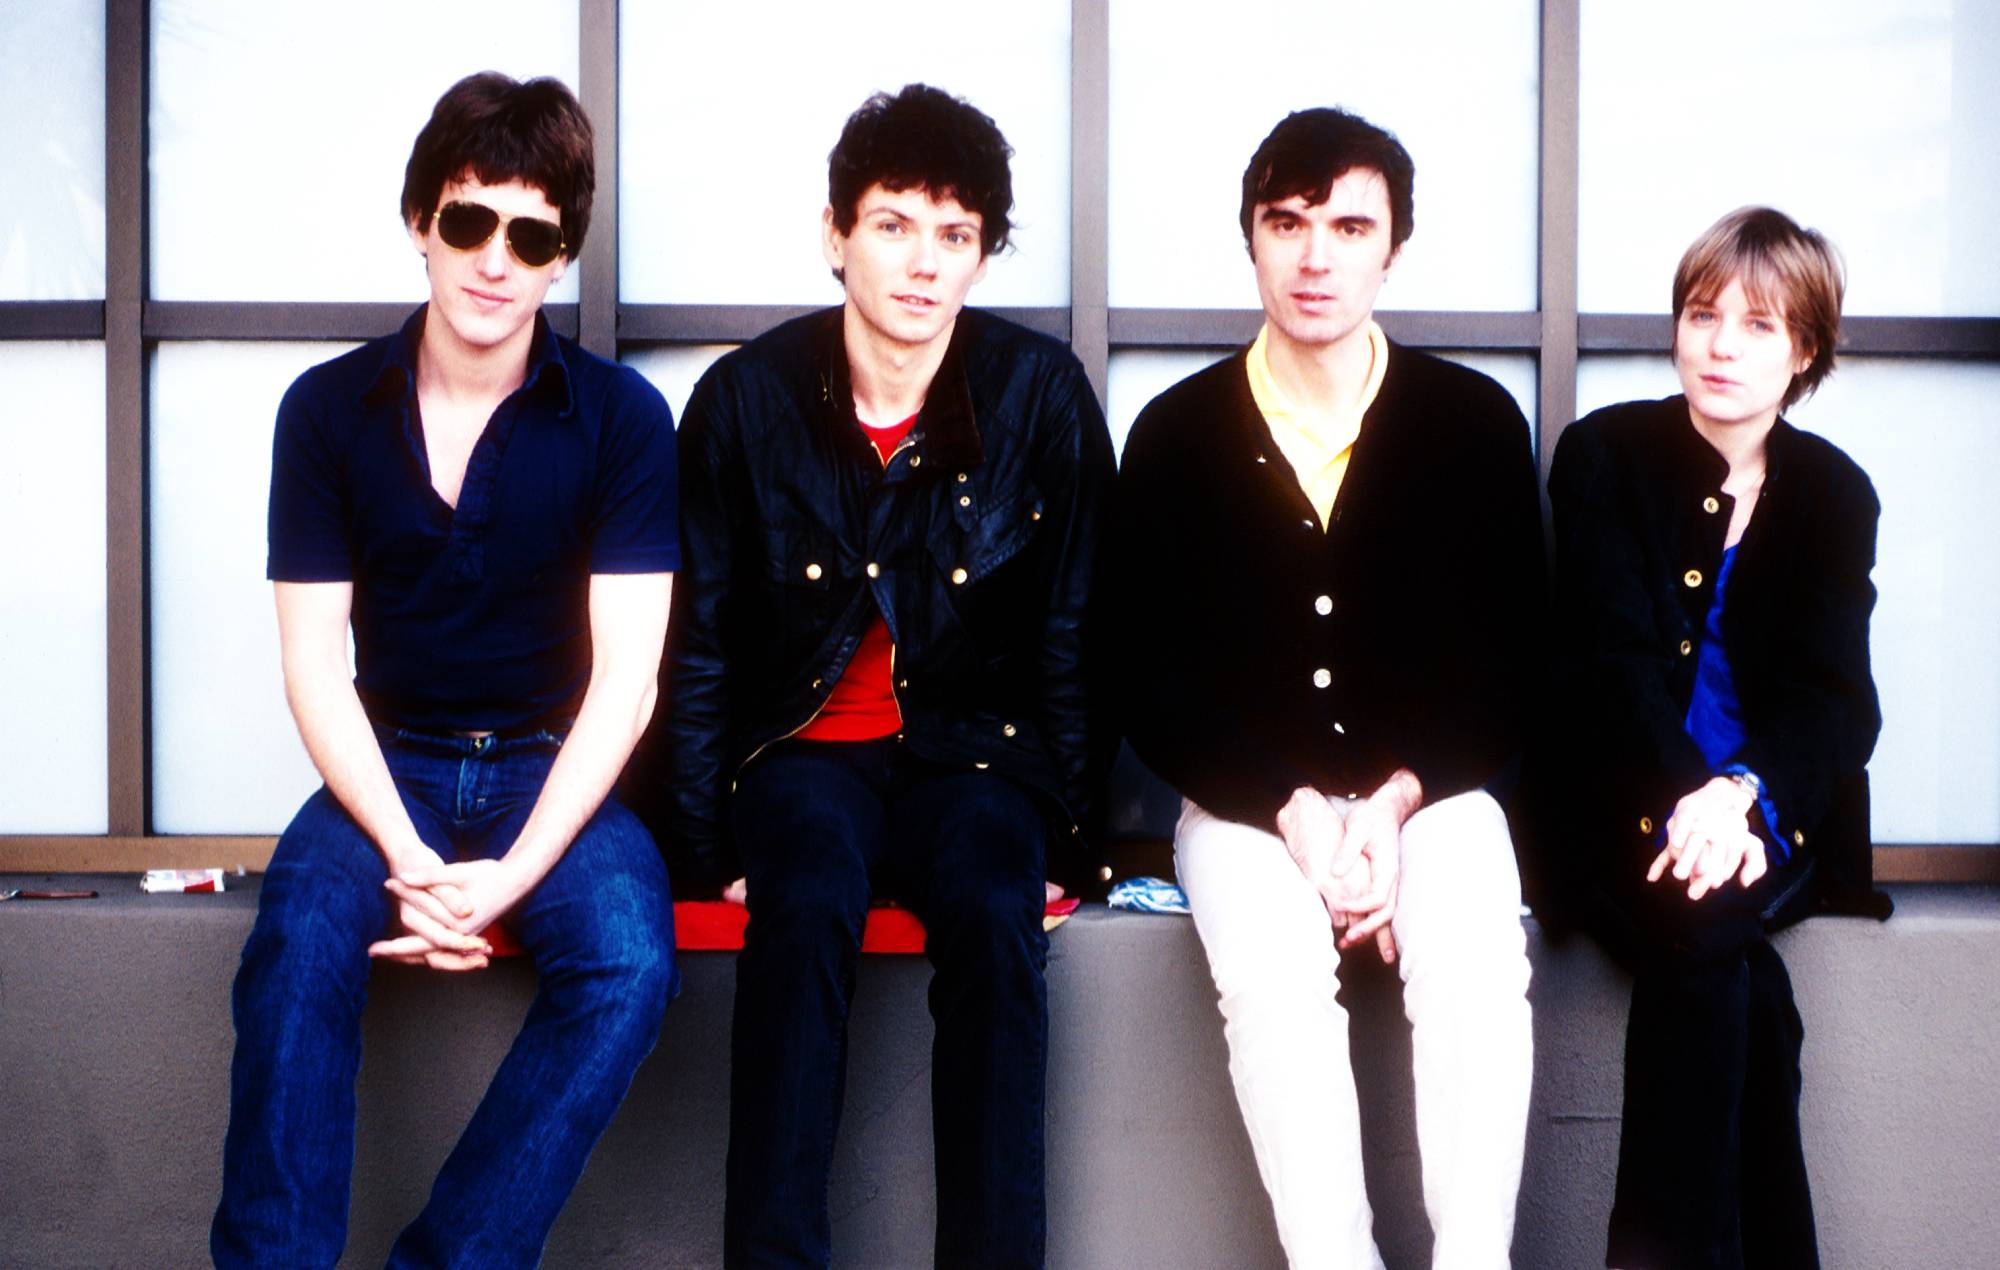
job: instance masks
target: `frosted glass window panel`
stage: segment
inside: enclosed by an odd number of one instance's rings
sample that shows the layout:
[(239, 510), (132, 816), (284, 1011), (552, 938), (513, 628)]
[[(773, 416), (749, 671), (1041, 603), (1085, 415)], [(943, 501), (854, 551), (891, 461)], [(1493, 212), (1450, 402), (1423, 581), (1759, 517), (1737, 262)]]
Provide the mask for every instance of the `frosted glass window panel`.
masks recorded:
[(1257, 293), (1237, 220), (1242, 174), (1259, 142), (1289, 111), (1318, 106), (1343, 106), (1396, 133), (1416, 166), (1414, 232), (1381, 297), (1384, 308), (1528, 310), (1537, 303), (1539, 6), (1532, 0), (1473, 3), (1420, 0), (1398, 5), (1229, 6), (1191, 0), (1111, 0), (1108, 295), (1116, 307), (1253, 308)]
[(1585, 0), (1581, 7), (1579, 303), (1586, 312), (1665, 312), (1675, 263), (1693, 238), (1727, 210), (1748, 203), (1767, 203), (1828, 234), (1846, 254), (1850, 273), (1848, 313), (1966, 315), (2000, 314), (2000, 5), (1932, 0), (1775, 0), (1753, 5), (1707, 0), (1668, 6)]
[[(1677, 374), (1663, 344), (1661, 353), (1644, 355), (1617, 355), (1585, 354), (1579, 357), (1576, 382), (1577, 418), (1604, 406), (1632, 400), (1661, 398), (1681, 392)], [(1828, 391), (1834, 391), (1829, 380)]]
[[(550, 74), (575, 88), (580, 64), (577, 0), (352, 0), (336, 5), (271, 4), (263, 0), (156, 0), (152, 7), (151, 208), (152, 296), (164, 300), (247, 301), (420, 301), (428, 294), (423, 266), (398, 215), (403, 173), (413, 142), (439, 96), (463, 75), (491, 68), (521, 79)], [(575, 301), (578, 271), (574, 266), (548, 295), (552, 302)]]
[(1528, 424), (1531, 448), (1538, 424), (1539, 366), (1533, 355), (1457, 350), (1435, 350), (1436, 355), (1461, 364), (1491, 377), (1510, 393)]
[(107, 650), (104, 352), (97, 342), (0, 342), (0, 519), (0, 596), (0, 708), (7, 725), (0, 729), (0, 834), (103, 834), (108, 829)]
[(1013, 250), (992, 258), (987, 276), (971, 293), (974, 305), (1063, 306), (1070, 302), (1070, 0), (1023, 0), (973, 27), (962, 12), (919, 7), (890, 20), (849, 21), (814, 0), (773, 0), (757, 5), (627, 3), (620, 6), (621, 298), (629, 302), (731, 304), (838, 303), (841, 294), (821, 256), (819, 227), (827, 198), (827, 157), (848, 115), (870, 95), (921, 80), (963, 97), (994, 119), (1016, 152), (1011, 167), (1015, 198)]
[(713, 363), (736, 346), (725, 344), (711, 345), (663, 346), (628, 351), (620, 358), (625, 364), (639, 371), (662, 393), (671, 408), (677, 430), (683, 420), (687, 401), (696, 383)]
[[(1873, 833), (1884, 843), (2000, 843), (2000, 552), (2000, 504), (1992, 498), (1992, 473), (2000, 455), (2000, 365), (1848, 358), (1817, 395), (1791, 412), (1790, 419), (1838, 444), (1869, 473), (1883, 506), (1874, 579), (1879, 596), (1872, 626), (1873, 668), (1885, 718), (1872, 763)], [(1579, 363), (1580, 408), (1679, 391), (1666, 358), (1588, 357)]]
[[(1132, 425), (1141, 411), (1156, 396), (1188, 376), (1234, 353), (1234, 348), (1207, 349), (1132, 349), (1111, 352), (1108, 364), (1106, 414), (1115, 452), (1121, 456)], [(1536, 360), (1529, 355), (1477, 353), (1445, 350), (1434, 353), (1493, 377), (1512, 394), (1530, 425), (1530, 443), (1536, 414), (1538, 379)]]
[(1107, 364), (1106, 416), (1114, 451), (1121, 458), (1134, 421), (1151, 400), (1185, 378), (1233, 353), (1234, 349), (1220, 347), (1209, 349), (1136, 349), (1111, 351)]
[(151, 370), (150, 513), (151, 670), (153, 693), (153, 829), (161, 833), (279, 833), (318, 782), (285, 703), (271, 583), (265, 579), (267, 506), (274, 418), (282, 394), (299, 372), (349, 347), (324, 343), (250, 344), (164, 343), (154, 353)]
[(11, 123), (0, 135), (0, 300), (95, 300), (104, 297), (105, 155), (104, 0), (41, 0), (0, 7), (0, 116)]

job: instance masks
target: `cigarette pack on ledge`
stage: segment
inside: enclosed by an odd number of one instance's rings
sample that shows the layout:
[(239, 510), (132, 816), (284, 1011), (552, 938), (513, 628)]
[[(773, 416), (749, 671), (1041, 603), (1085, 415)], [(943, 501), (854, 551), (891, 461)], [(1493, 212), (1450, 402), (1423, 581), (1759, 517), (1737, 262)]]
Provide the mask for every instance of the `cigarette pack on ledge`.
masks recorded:
[(225, 890), (225, 871), (220, 868), (201, 869), (163, 869), (146, 871), (141, 882), (142, 890), (149, 892), (221, 892)]

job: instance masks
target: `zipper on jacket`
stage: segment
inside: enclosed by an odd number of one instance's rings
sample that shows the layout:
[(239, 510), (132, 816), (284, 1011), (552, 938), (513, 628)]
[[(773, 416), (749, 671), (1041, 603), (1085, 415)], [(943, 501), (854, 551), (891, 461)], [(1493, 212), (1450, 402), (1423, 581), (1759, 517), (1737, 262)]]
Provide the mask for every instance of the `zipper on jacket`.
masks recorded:
[[(893, 704), (896, 708), (898, 723), (895, 738), (900, 744), (903, 738), (906, 717), (897, 690), (897, 674), (896, 663), (898, 652), (897, 643), (892, 634), (889, 673), (889, 685)], [(905, 434), (896, 447), (883, 461), (883, 469), (885, 474), (896, 457), (915, 444), (914, 434), (915, 430), (913, 426), (911, 431)], [(878, 602), (878, 617), (882, 616)]]
[(898, 726), (894, 738), (900, 743), (903, 739), (906, 719), (897, 689), (898, 683), (896, 664), (897, 658), (897, 644), (892, 637), (891, 646), (889, 685), (893, 704), (895, 705), (898, 719)]
[(823, 710), (833, 694), (829, 691), (826, 697), (820, 701), (806, 719), (786, 733), (766, 741), (758, 746), (738, 764), (731, 781), (731, 793), (735, 792), (742, 772), (759, 756), (767, 749), (774, 745), (792, 738), (812, 723)]
[[(731, 793), (735, 792), (742, 771), (771, 746), (793, 738), (811, 724), (821, 714), (833, 695), (830, 689), (826, 697), (821, 700), (807, 718), (794, 728), (757, 746), (737, 767), (731, 782)], [(914, 444), (913, 429), (911, 434), (906, 434), (889, 456), (881, 461), (885, 472), (895, 457)], [(895, 646), (892, 640), (890, 688), (897, 707), (899, 722), (897, 737), (901, 737), (902, 706), (895, 698)], [(827, 385), (822, 377), (821, 388), (823, 400), (828, 396)]]

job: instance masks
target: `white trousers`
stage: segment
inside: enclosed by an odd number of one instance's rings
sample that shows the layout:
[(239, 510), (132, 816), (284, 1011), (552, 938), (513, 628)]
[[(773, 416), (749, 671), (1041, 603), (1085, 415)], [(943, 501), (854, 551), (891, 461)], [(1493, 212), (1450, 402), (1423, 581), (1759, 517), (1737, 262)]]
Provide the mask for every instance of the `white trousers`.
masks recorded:
[[(1347, 1012), (1335, 1000), (1339, 954), (1326, 909), (1274, 833), (1215, 817), (1188, 801), (1175, 832), (1176, 863), (1219, 993), (1235, 1091), (1291, 1267), (1381, 1268), (1364, 1187), (1358, 1111), (1349, 1055)], [(1476, 790), (1419, 810), (1402, 828), (1400, 901), (1392, 921), (1412, 1038), (1417, 1132), (1426, 1208), (1435, 1237), (1433, 1263), (1438, 1270), (1508, 1266), (1530, 1091), (1532, 1044), (1519, 878), (1505, 817), (1491, 796)]]

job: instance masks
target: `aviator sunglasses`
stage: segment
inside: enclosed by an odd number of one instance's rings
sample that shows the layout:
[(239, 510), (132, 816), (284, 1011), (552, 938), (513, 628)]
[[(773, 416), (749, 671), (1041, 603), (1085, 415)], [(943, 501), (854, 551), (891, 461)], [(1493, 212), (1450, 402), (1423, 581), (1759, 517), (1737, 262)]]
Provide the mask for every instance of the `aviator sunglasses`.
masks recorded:
[(453, 201), (440, 208), (435, 217), (439, 237), (452, 248), (464, 251), (475, 250), (485, 245), (504, 224), (506, 243), (512, 255), (525, 267), (538, 268), (548, 265), (560, 254), (565, 245), (560, 224), (529, 216), (504, 217), (493, 208), (474, 202)]

